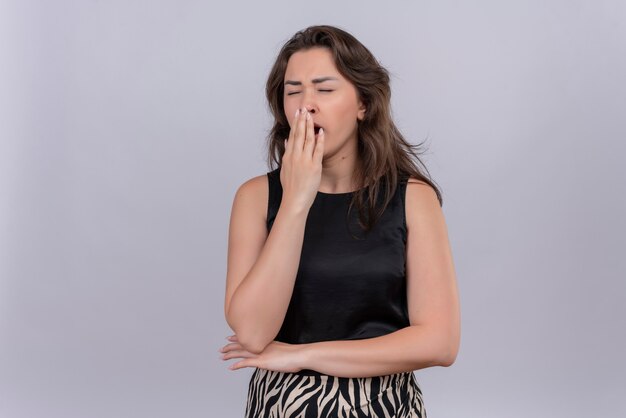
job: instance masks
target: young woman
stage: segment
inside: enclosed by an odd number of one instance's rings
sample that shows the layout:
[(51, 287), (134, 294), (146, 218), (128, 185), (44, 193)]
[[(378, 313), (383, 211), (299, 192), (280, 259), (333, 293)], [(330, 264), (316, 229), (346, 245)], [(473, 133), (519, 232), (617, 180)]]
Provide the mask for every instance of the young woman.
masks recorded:
[(347, 32), (333, 26), (313, 26), (296, 33), (282, 48), (267, 80), (266, 93), (275, 122), (268, 138), (270, 171), (244, 182), (235, 193), (230, 222), (225, 307), (226, 320), (235, 333), (221, 350), (223, 359), (241, 359), (229, 368), (255, 367), (249, 385), (245, 417), (426, 417), (422, 394), (412, 371), (433, 366), (450, 366), (456, 359), (460, 338), (460, 314), (454, 267), (444, 218), (440, 191), (420, 168), (420, 158), (394, 125), (391, 117), (389, 75), (365, 46)]

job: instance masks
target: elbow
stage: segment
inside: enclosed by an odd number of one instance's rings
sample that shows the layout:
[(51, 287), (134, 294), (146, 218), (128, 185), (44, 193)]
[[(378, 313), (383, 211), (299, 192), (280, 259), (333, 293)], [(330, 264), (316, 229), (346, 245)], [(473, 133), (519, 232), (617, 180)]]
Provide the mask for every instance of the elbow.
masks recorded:
[(428, 367), (437, 366), (448, 367), (455, 363), (459, 349), (459, 334), (452, 332), (442, 332), (438, 331), (431, 334), (432, 338), (430, 341), (428, 353), (428, 362), (427, 360)]
[(450, 341), (442, 347), (439, 351), (439, 355), (437, 359), (438, 365), (444, 367), (448, 367), (455, 363), (458, 354), (459, 348), (459, 344), (458, 339), (454, 338), (453, 341)]
[(437, 365), (444, 367), (449, 367), (455, 363), (459, 351), (461, 331), (458, 322), (455, 326), (447, 327), (447, 331), (439, 334), (440, 338), (438, 340), (440, 343), (437, 357)]
[(244, 334), (241, 338), (238, 334), (237, 336), (239, 344), (247, 351), (253, 354), (261, 354), (265, 349), (270, 342), (271, 341), (265, 341), (255, 337), (248, 334)]
[(242, 346), (243, 349), (253, 354), (259, 354), (263, 352), (266, 347), (269, 343), (253, 335), (248, 332), (242, 332), (238, 330), (231, 326), (237, 339), (237, 343)]
[(252, 327), (242, 324), (230, 315), (227, 310), (226, 317), (226, 321), (234, 333), (237, 339), (237, 343), (241, 345), (245, 350), (253, 354), (258, 354), (262, 353), (272, 340), (271, 337), (268, 341), (268, 338), (260, 333), (257, 326), (252, 326)]
[(457, 352), (455, 351), (449, 350), (451, 351), (448, 351), (438, 359), (438, 365), (444, 367), (449, 367), (456, 362)]
[(267, 346), (272, 340), (268, 341), (268, 340), (252, 330), (246, 329), (230, 324), (232, 330), (233, 330), (237, 340), (236, 342), (241, 345), (243, 349), (253, 354), (259, 354), (263, 352)]

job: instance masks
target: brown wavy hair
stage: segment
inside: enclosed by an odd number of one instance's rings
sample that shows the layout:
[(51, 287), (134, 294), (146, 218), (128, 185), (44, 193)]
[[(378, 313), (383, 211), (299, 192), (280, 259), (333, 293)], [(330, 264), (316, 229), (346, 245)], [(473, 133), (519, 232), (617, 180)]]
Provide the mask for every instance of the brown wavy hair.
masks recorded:
[[(267, 137), (267, 163), (272, 170), (281, 165), (284, 152), (284, 139), (289, 137), (290, 127), (284, 111), (284, 78), (289, 58), (296, 52), (317, 47), (327, 48), (331, 53), (338, 71), (355, 86), (360, 99), (366, 107), (364, 118), (358, 121), (358, 163), (353, 178), (360, 187), (353, 195), (348, 212), (355, 204), (359, 212), (359, 224), (367, 232), (372, 228), (387, 206), (395, 191), (399, 180), (413, 177), (426, 183), (434, 189), (441, 207), (443, 202), (440, 190), (431, 179), (427, 169), (419, 157), (422, 144), (413, 145), (406, 141), (392, 120), (390, 99), (391, 95), (389, 72), (380, 64), (369, 50), (351, 34), (337, 27), (326, 25), (317, 25), (298, 31), (283, 45), (269, 74), (266, 85), (266, 94), (270, 111), (274, 118), (273, 125)], [(377, 205), (382, 194), (382, 205)]]

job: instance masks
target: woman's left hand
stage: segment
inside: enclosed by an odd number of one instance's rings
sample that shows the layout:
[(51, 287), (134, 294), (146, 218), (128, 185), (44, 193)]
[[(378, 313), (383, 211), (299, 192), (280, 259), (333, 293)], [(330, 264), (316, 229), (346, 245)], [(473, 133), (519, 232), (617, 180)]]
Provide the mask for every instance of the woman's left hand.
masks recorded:
[(283, 342), (273, 341), (259, 354), (249, 353), (238, 341), (236, 335), (227, 337), (230, 343), (220, 349), (223, 354), (221, 358), (225, 360), (236, 358), (243, 358), (243, 360), (232, 364), (228, 369), (235, 370), (246, 367), (255, 367), (269, 370), (294, 373), (303, 369), (303, 354), (302, 345), (289, 344)]

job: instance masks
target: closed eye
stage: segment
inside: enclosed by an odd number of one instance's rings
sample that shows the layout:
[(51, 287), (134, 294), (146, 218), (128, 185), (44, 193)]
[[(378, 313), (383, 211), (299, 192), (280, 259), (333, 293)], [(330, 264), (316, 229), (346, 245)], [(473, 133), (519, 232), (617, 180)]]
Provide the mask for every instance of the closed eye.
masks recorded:
[[(321, 89), (317, 91), (324, 92), (331, 92), (335, 90)], [(286, 94), (288, 95), (288, 96), (300, 93), (301, 92), (290, 92)]]

